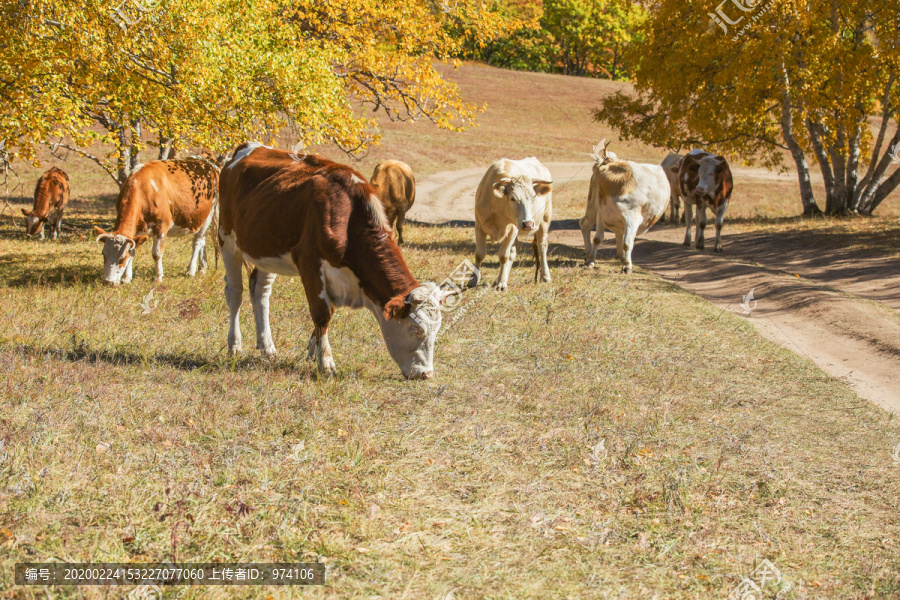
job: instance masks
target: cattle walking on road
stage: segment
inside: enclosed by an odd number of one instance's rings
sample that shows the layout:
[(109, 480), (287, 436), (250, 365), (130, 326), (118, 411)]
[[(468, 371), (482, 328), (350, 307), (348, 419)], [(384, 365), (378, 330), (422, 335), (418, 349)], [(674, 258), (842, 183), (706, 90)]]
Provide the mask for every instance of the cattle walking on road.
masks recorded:
[(548, 283), (551, 279), (547, 261), (548, 233), (552, 215), (552, 175), (535, 157), (520, 160), (501, 159), (491, 165), (477, 188), (475, 212), (476, 271), (468, 287), (476, 287), (480, 280), (480, 269), (486, 254), (486, 241), (488, 236), (499, 243), (498, 255), (500, 264), (500, 271), (494, 285), (497, 290), (506, 290), (511, 267), (516, 257), (516, 243), (518, 235), (533, 233), (532, 245), (535, 261), (535, 281), (539, 278)]
[[(608, 145), (604, 139), (595, 150), (595, 160), (585, 215), (580, 221), (585, 247), (585, 265), (594, 267), (597, 249), (603, 240), (605, 227), (616, 234), (617, 256), (623, 263), (622, 271), (629, 275), (632, 271), (632, 252), (636, 237), (653, 226), (665, 211), (670, 195), (668, 180), (661, 166), (618, 160), (615, 154), (607, 150)], [(592, 243), (591, 236), (592, 227), (597, 230)]]
[(728, 207), (733, 188), (733, 178), (727, 160), (723, 157), (700, 150), (693, 150), (683, 159), (679, 172), (680, 195), (684, 198), (686, 230), (683, 245), (691, 246), (692, 208), (696, 206), (697, 212), (695, 240), (696, 250), (704, 250), (704, 235), (707, 222), (705, 209), (710, 208), (715, 214), (716, 239), (715, 244), (715, 252), (722, 252), (721, 233), (725, 213)]
[(679, 218), (680, 198), (679, 173), (684, 156), (676, 153), (671, 153), (662, 161), (661, 165), (665, 173), (670, 186), (670, 199), (669, 203), (670, 211), (670, 223), (677, 223)]

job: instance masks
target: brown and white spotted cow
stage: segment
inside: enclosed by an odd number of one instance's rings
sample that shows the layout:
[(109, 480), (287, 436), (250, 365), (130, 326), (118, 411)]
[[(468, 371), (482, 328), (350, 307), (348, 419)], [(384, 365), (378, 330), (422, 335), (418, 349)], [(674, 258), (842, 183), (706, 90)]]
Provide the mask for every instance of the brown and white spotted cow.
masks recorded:
[(426, 379), (433, 376), (433, 351), (441, 319), (440, 304), (453, 293), (440, 290), (434, 283), (420, 284), (410, 272), (392, 235), (384, 210), (370, 183), (350, 168), (311, 154), (298, 162), (287, 152), (253, 143), (240, 145), (223, 169), (220, 178), (220, 226), (218, 234), (226, 273), (225, 297), (231, 314), (227, 345), (233, 354), (242, 349), (239, 315), (243, 294), (242, 267), (246, 263), (253, 267), (248, 280), (257, 334), (257, 348), (270, 357), (276, 353), (269, 322), (269, 298), (276, 275), (301, 277), (314, 327), (308, 346), (308, 356), (323, 372), (334, 373), (336, 368), (328, 338), (328, 326), (336, 307), (367, 308), (378, 322), (389, 353), (407, 379)]
[(69, 200), (70, 192), (69, 177), (64, 171), (56, 167), (52, 167), (39, 178), (34, 191), (34, 204), (32, 210), (22, 209), (22, 213), (26, 218), (26, 236), (39, 235), (40, 239), (45, 239), (43, 228), (45, 223), (50, 223), (50, 238), (55, 240), (59, 237), (62, 218), (65, 207)]
[(683, 159), (679, 171), (679, 179), (680, 193), (684, 202), (686, 230), (683, 246), (691, 247), (692, 206), (697, 206), (697, 224), (695, 236), (695, 247), (699, 250), (704, 249), (704, 234), (706, 226), (706, 208), (709, 207), (715, 214), (716, 237), (715, 252), (722, 252), (721, 231), (725, 212), (728, 206), (733, 188), (733, 178), (727, 160), (723, 157), (700, 150), (693, 150)]
[(199, 265), (201, 271), (206, 269), (206, 234), (217, 210), (219, 169), (215, 164), (201, 157), (150, 162), (137, 168), (122, 187), (117, 200), (117, 216), (114, 229), (109, 233), (98, 227), (94, 227), (97, 243), (103, 242), (104, 269), (103, 281), (110, 284), (127, 283), (132, 280), (135, 249), (153, 237), (152, 255), (157, 265), (157, 282), (162, 280), (164, 273), (162, 259), (165, 239), (170, 236), (193, 235), (193, 249), (186, 275), (195, 276)]
[(415, 179), (411, 168), (406, 163), (396, 160), (385, 160), (376, 166), (371, 179), (371, 184), (384, 208), (389, 225), (396, 229), (398, 236), (398, 243), (403, 245), (403, 227), (406, 213), (412, 206), (415, 200)]

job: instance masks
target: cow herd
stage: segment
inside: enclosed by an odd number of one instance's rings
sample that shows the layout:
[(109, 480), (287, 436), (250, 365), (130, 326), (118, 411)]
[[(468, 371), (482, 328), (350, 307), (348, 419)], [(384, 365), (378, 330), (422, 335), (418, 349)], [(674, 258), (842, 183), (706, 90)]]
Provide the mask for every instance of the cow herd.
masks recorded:
[[(435, 284), (418, 282), (407, 266), (392, 231), (402, 245), (404, 217), (415, 200), (415, 180), (410, 166), (396, 160), (384, 161), (377, 166), (370, 182), (351, 168), (314, 155), (302, 156), (255, 143), (239, 145), (222, 167), (206, 156), (150, 162), (136, 169), (121, 188), (116, 205), (116, 223), (110, 232), (95, 226), (96, 242), (103, 245), (103, 282), (113, 285), (132, 281), (135, 250), (151, 238), (158, 282), (163, 279), (163, 247), (167, 236), (193, 235), (193, 247), (187, 275), (206, 269), (206, 233), (212, 224), (225, 266), (225, 296), (229, 311), (228, 349), (232, 354), (242, 351), (242, 340), (239, 317), (243, 294), (243, 271), (247, 268), (257, 348), (270, 357), (276, 353), (269, 322), (269, 298), (276, 275), (301, 277), (314, 327), (308, 345), (308, 356), (323, 373), (335, 373), (336, 367), (327, 328), (336, 307), (367, 308), (376, 317), (389, 353), (408, 380), (433, 377), (433, 351), (441, 321), (442, 304), (460, 290), (445, 290)], [(716, 213), (716, 251), (721, 253), (721, 225), (732, 191), (732, 175), (725, 158), (696, 149), (685, 156), (670, 154), (660, 166), (620, 160), (603, 140), (593, 151), (594, 163), (586, 209), (580, 225), (584, 238), (586, 265), (592, 267), (606, 228), (613, 232), (623, 273), (632, 273), (632, 253), (636, 236), (653, 226), (671, 205), (671, 218), (676, 222), (679, 201), (683, 201), (686, 227), (685, 246), (691, 246), (691, 227), (696, 223), (696, 248), (703, 249), (707, 207)], [(479, 285), (488, 235), (499, 244), (500, 271), (493, 287), (506, 291), (519, 234), (531, 234), (536, 280), (551, 281), (547, 259), (548, 233), (552, 217), (552, 174), (536, 157), (519, 160), (500, 159), (489, 167), (475, 193), (475, 270), (468, 287)], [(38, 180), (33, 210), (25, 210), (27, 234), (43, 236), (43, 224), (50, 223), (51, 237), (58, 237), (63, 212), (69, 197), (69, 176), (54, 166)]]

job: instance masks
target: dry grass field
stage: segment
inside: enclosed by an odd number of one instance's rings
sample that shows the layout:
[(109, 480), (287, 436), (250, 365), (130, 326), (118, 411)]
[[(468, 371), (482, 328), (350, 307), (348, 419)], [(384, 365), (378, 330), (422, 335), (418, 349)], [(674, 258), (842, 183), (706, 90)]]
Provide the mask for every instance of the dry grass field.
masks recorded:
[[(325, 562), (326, 586), (310, 588), (167, 588), (163, 598), (360, 598), (457, 600), (483, 598), (726, 598), (764, 558), (776, 565), (784, 577), (763, 598), (900, 598), (900, 467), (891, 453), (900, 440), (900, 423), (804, 359), (761, 338), (750, 323), (640, 269), (626, 279), (612, 268), (582, 269), (580, 252), (559, 245), (551, 255), (552, 284), (533, 285), (530, 252), (521, 247), (508, 292), (468, 291), (437, 344), (434, 380), (407, 383), (387, 353), (369, 313), (338, 311), (329, 331), (340, 375), (321, 379), (305, 359), (311, 325), (300, 280), (277, 279), (270, 311), (279, 358), (267, 361), (251, 349), (236, 359), (226, 355), (227, 320), (221, 266), (191, 280), (183, 276), (190, 244), (178, 239), (166, 245), (166, 281), (154, 286), (148, 249), (138, 250), (134, 283), (113, 288), (100, 285), (101, 256), (90, 235), (91, 226), (111, 224), (114, 188), (81, 160), (69, 164), (74, 200), (59, 242), (28, 241), (4, 216), (0, 240), (0, 598), (125, 598), (130, 589), (13, 587), (12, 565), (26, 561)], [(373, 150), (359, 168), (367, 176), (375, 161), (390, 154), (424, 173), (474, 166), (511, 152), (562, 161), (586, 159), (588, 137), (609, 136), (584, 113), (611, 83), (465, 66), (458, 74), (463, 90), (490, 107), (480, 128), (454, 136), (420, 125), (390, 124), (383, 148)], [(734, 228), (795, 232), (819, 240), (857, 229), (891, 256), (897, 252), (898, 217), (809, 222), (791, 218), (798, 205), (795, 188), (775, 182), (754, 203), (735, 206)], [(411, 225), (403, 253), (419, 280), (441, 280), (473, 252), (471, 228)], [(558, 194), (561, 219), (578, 217), (577, 192)], [(527, 124), (542, 96), (552, 100), (539, 135)], [(241, 316), (246, 340), (254, 339), (248, 296)], [(661, 151), (630, 146), (635, 155), (652, 159)], [(497, 257), (488, 254), (486, 281), (496, 275)], [(29, 189), (36, 170), (20, 169)]]

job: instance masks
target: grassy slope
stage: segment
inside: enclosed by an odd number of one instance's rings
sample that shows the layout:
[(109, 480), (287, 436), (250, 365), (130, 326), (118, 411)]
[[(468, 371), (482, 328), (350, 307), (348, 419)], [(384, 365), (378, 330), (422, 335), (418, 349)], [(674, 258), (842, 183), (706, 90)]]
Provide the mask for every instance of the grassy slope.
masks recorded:
[[(303, 358), (311, 326), (299, 281), (277, 280), (271, 318), (281, 358), (269, 363), (250, 351), (236, 361), (225, 356), (226, 315), (220, 271), (188, 281), (179, 274), (188, 259), (187, 243), (176, 241), (166, 249), (168, 280), (154, 291), (155, 308), (145, 315), (140, 304), (151, 287), (148, 253), (140, 253), (135, 283), (114, 289), (98, 286), (99, 251), (87, 241), (92, 222), (109, 222), (109, 203), (93, 200), (73, 203), (72, 232), (59, 243), (27, 243), (5, 225), (0, 236), (0, 373), (6, 373), (0, 395), (0, 595), (43, 598), (40, 588), (12, 589), (12, 563), (24, 560), (326, 560), (329, 585), (302, 592), (309, 597), (456, 598), (634, 597), (723, 598), (760, 559), (769, 557), (808, 598), (900, 597), (896, 466), (890, 452), (900, 437), (898, 424), (799, 357), (765, 341), (743, 320), (639, 271), (627, 281), (607, 268), (584, 272), (574, 251), (555, 250), (552, 285), (528, 285), (532, 265), (523, 251), (507, 294), (466, 294), (464, 315), (440, 340), (436, 358), (437, 378), (426, 383), (402, 382), (368, 314), (339, 312), (331, 334), (341, 376), (319, 381)], [(420, 279), (441, 279), (472, 252), (470, 230), (412, 226), (405, 254)], [(480, 129), (494, 134), (484, 147), (463, 133), (457, 146), (442, 148), (445, 133), (409, 136), (409, 151), (420, 153), (423, 172), (468, 166), (525, 137), (498, 122)], [(182, 597), (297, 597), (286, 588), (187, 589)], [(472, 66), (463, 75), (501, 98), (516, 75)], [(580, 160), (579, 128), (575, 124), (548, 160)], [(120, 597), (102, 588), (54, 589), (53, 597)], [(245, 302), (244, 338), (252, 347), (252, 318)], [(77, 170), (72, 179), (90, 185), (90, 170)], [(487, 280), (494, 276), (497, 261), (489, 256)], [(393, 125), (385, 141), (400, 139)]]

